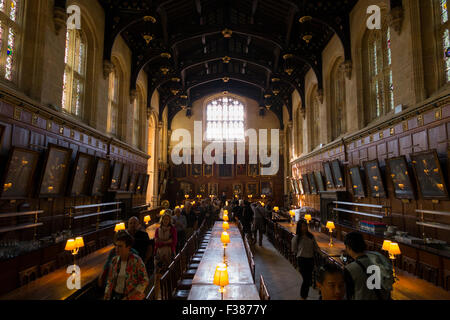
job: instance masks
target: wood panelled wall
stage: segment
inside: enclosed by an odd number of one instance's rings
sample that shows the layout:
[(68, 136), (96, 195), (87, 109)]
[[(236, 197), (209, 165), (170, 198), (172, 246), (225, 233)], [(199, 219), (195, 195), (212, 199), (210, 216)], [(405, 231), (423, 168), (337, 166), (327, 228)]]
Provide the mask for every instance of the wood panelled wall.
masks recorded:
[[(37, 105), (27, 98), (16, 94), (2, 91), (0, 95), (0, 127), (4, 130), (0, 130), (0, 179), (5, 173), (5, 165), (11, 148), (15, 146), (37, 151), (41, 153), (40, 164), (49, 143), (72, 149), (72, 165), (78, 152), (82, 152), (98, 157), (109, 159), (112, 170), (115, 160), (130, 165), (130, 172), (147, 173), (147, 162), (149, 157), (144, 153), (129, 146), (59, 112), (46, 107)], [(44, 210), (43, 214), (39, 215), (39, 222), (45, 223), (37, 230), (37, 239), (67, 229), (67, 215), (69, 206), (106, 202), (114, 195), (106, 192), (104, 197), (81, 197), (77, 198), (66, 196), (50, 199), (37, 197), (37, 189), (43, 169), (42, 165), (37, 167), (33, 189), (33, 196), (27, 199), (7, 200), (0, 200), (0, 213), (19, 211), (23, 205), (27, 204), (27, 210)], [(10, 291), (19, 285), (18, 272), (33, 266), (38, 266), (55, 259), (58, 254), (64, 251), (65, 243), (61, 242), (14, 258), (0, 262), (1, 278), (0, 294)], [(106, 243), (112, 241), (113, 227), (84, 234), (85, 243), (95, 240), (98, 248)], [(34, 229), (25, 229), (0, 234), (0, 240), (17, 240), (21, 241), (33, 239)], [(132, 196), (132, 205), (137, 206), (146, 203), (146, 194), (137, 194)], [(97, 218), (92, 219), (82, 219), (87, 229)], [(9, 219), (0, 219), (0, 226), (5, 227), (7, 223), (11, 223)], [(122, 212), (122, 218), (126, 218), (130, 212)], [(66, 183), (69, 184), (71, 171)]]
[[(173, 176), (174, 168), (173, 163), (169, 171), (170, 175), (168, 181), (166, 197), (170, 202), (171, 206), (178, 204), (184, 199), (184, 195), (179, 192), (181, 182), (191, 183), (193, 185), (195, 194), (200, 194), (200, 186), (204, 183), (207, 187), (209, 183), (218, 183), (218, 192), (220, 196), (224, 190), (228, 199), (234, 198), (233, 189), (233, 184), (243, 184), (243, 193), (244, 199), (248, 199), (246, 189), (247, 183), (258, 183), (258, 194), (253, 196), (253, 198), (260, 198), (261, 192), (261, 182), (271, 181), (272, 185), (273, 196), (268, 198), (273, 199), (275, 205), (280, 207), (284, 204), (283, 200), (284, 192), (284, 180), (283, 175), (284, 171), (283, 166), (284, 161), (282, 155), (280, 155), (279, 164), (279, 169), (276, 175), (270, 176), (248, 176), (248, 163), (247, 166), (247, 175), (236, 175), (236, 164), (232, 165), (233, 169), (232, 168), (233, 175), (230, 177), (219, 177), (219, 164), (213, 164), (213, 177), (199, 176), (191, 176), (191, 165), (183, 165), (187, 167), (187, 173), (186, 177), (180, 178), (174, 178)], [(209, 195), (206, 193), (201, 195), (204, 197)]]
[[(450, 201), (440, 201), (434, 204), (432, 200), (423, 200), (417, 190), (417, 184), (413, 184), (416, 191), (416, 200), (412, 200), (408, 203), (404, 203), (400, 200), (395, 198), (392, 180), (386, 176), (386, 159), (405, 155), (412, 175), (410, 154), (435, 149), (438, 154), (447, 185), (450, 185), (449, 172), (448, 168), (450, 161), (448, 153), (450, 138), (450, 98), (447, 97), (438, 101), (429, 102), (412, 110), (407, 110), (383, 122), (344, 138), (308, 155), (298, 159), (291, 163), (292, 171), (296, 168), (299, 175), (315, 171), (321, 171), (324, 177), (323, 162), (339, 159), (341, 163), (345, 177), (345, 188), (336, 190), (348, 191), (355, 202), (392, 206), (392, 217), (385, 220), (386, 224), (392, 224), (414, 236), (421, 237), (421, 229), (416, 225), (417, 217), (415, 209), (450, 211)], [(383, 199), (373, 198), (368, 196), (359, 200), (353, 197), (349, 172), (349, 168), (356, 165), (363, 167), (363, 161), (378, 159), (387, 192), (387, 198)], [(428, 237), (450, 242), (450, 231), (444, 230), (427, 228), (426, 232)], [(306, 195), (301, 197), (303, 205), (310, 206), (320, 209), (320, 195)], [(435, 217), (435, 222), (450, 224), (450, 217)], [(367, 178), (364, 171), (365, 188), (366, 194), (369, 196)], [(365, 216), (363, 220), (372, 220)]]

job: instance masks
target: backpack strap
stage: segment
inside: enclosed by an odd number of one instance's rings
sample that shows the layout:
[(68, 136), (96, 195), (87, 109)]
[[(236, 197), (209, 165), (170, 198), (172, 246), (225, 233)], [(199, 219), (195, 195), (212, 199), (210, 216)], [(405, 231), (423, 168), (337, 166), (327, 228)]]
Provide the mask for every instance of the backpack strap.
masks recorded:
[[(366, 267), (357, 259), (355, 259), (355, 261), (360, 267), (363, 273), (366, 277), (366, 282), (367, 284), (368, 275), (366, 271)], [(380, 291), (378, 289), (374, 289), (376, 295), (378, 300), (384, 300), (381, 295)]]

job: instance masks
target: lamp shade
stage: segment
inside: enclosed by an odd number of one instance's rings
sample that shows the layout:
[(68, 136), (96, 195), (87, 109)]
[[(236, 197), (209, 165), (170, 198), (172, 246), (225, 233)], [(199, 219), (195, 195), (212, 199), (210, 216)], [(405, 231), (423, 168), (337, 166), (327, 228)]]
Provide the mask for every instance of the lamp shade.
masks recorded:
[(280, 211), (279, 210), (279, 207), (276, 206), (272, 209), (276, 212)]
[(223, 244), (227, 244), (230, 243), (230, 239), (229, 234), (225, 231), (223, 231), (221, 237), (221, 241)]
[(150, 215), (146, 215), (144, 218), (144, 223), (147, 224), (148, 224), (148, 223), (151, 219)]
[(185, 194), (185, 198), (188, 199), (189, 197), (189, 195), (187, 194)]
[(175, 206), (175, 210), (176, 209), (180, 208), (180, 206)]
[(117, 232), (121, 230), (125, 230), (125, 225), (122, 221), (122, 223), (119, 223), (115, 225), (115, 227), (114, 231)]
[(180, 208), (183, 209), (184, 207), (184, 205), (181, 205)]
[(228, 210), (224, 209), (226, 210), (223, 210), (223, 215), (228, 215)]
[(228, 273), (226, 265), (222, 263), (220, 263), (216, 268), (214, 276), (213, 284), (222, 287), (227, 286), (229, 283)]
[(326, 225), (326, 228), (330, 230), (330, 231), (336, 228), (335, 227), (335, 226), (333, 221), (328, 221)]
[(304, 217), (305, 220), (309, 222), (309, 220), (310, 222), (312, 218), (310, 214), (305, 214)]
[(229, 220), (228, 215), (225, 215), (224, 213), (223, 218), (224, 221), (228, 221)]
[(84, 242), (83, 237), (77, 237), (75, 240), (75, 246), (78, 248), (84, 247)]
[(222, 226), (225, 231), (229, 229), (229, 223), (226, 221), (224, 221)]
[(160, 211), (160, 216), (164, 215), (165, 211), (165, 209), (164, 209)]
[(391, 243), (391, 241), (389, 240), (384, 240), (382, 247), (382, 250), (387, 251), (389, 251)]
[(76, 249), (76, 247), (75, 240), (73, 239), (68, 239), (66, 243), (65, 250), (68, 251), (72, 251)]
[(400, 255), (401, 253), (398, 243), (395, 243), (391, 242), (389, 249), (389, 253), (392, 255)]
[(291, 217), (294, 217), (295, 215), (295, 211), (294, 210), (290, 210), (289, 213)]

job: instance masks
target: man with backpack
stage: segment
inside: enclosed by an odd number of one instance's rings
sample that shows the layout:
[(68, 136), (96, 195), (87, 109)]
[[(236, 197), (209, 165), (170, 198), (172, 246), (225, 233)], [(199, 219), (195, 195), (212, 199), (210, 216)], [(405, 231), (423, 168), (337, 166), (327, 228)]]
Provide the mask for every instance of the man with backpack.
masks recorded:
[[(344, 241), (347, 253), (354, 261), (345, 266), (344, 273), (347, 291), (347, 299), (352, 300), (390, 300), (391, 296), (392, 286), (394, 282), (393, 271), (392, 265), (388, 259), (380, 253), (372, 251), (366, 251), (366, 246), (362, 234), (357, 232), (352, 232), (347, 234)], [(379, 274), (379, 278), (377, 279), (377, 274)], [(376, 284), (378, 282), (378, 289)], [(379, 267), (379, 273), (377, 271)]]

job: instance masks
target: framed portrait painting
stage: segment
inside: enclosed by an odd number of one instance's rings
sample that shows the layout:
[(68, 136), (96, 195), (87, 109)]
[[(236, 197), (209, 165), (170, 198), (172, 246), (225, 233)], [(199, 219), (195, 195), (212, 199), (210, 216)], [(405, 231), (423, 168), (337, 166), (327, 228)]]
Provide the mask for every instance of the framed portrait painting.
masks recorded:
[(72, 181), (70, 190), (69, 195), (72, 196), (80, 196), (87, 195), (88, 191), (88, 184), (90, 181), (92, 166), (93, 158), (91, 155), (79, 152), (76, 157), (73, 173), (72, 176)]
[(0, 199), (20, 199), (29, 197), (31, 194), (32, 184), (39, 159), (40, 154), (38, 152), (17, 147), (12, 147), (9, 156), (9, 158), (6, 164), (1, 183), (2, 183), (2, 187), (0, 190)]
[(372, 197), (379, 198), (386, 198), (386, 193), (385, 188), (383, 182), (382, 175), (379, 166), (378, 160), (368, 161), (364, 162), (364, 166), (367, 177), (370, 192)]
[(316, 181), (317, 187), (319, 192), (324, 192), (325, 190), (324, 184), (323, 181), (322, 173), (320, 171), (316, 171), (315, 170), (314, 175)]
[(129, 178), (129, 173), (130, 169), (129, 165), (124, 165), (124, 167), (122, 171), (120, 186), (120, 190), (126, 191), (128, 190)]
[(191, 164), (191, 176), (197, 177), (202, 175), (202, 164)]
[(361, 176), (360, 168), (359, 166), (355, 166), (350, 168), (349, 172), (352, 184), (352, 188), (353, 190), (354, 196), (359, 198), (363, 198), (365, 197), (365, 193), (363, 183)]
[(254, 196), (254, 197), (258, 195), (258, 182), (248, 182), (246, 185), (246, 192), (247, 196), (250, 195)]
[(329, 162), (324, 162), (323, 165), (324, 170), (325, 174), (326, 186), (327, 190), (330, 190), (335, 188), (335, 186), (332, 172), (331, 167)]
[(39, 191), (39, 196), (49, 198), (62, 196), (65, 192), (66, 183), (69, 170), (69, 166), (72, 153), (72, 149), (59, 146), (53, 144), (49, 144), (45, 162), (43, 174)]
[(109, 171), (109, 160), (101, 158), (97, 159), (97, 164), (93, 183), (92, 184), (92, 188), (91, 195), (94, 196), (101, 196), (104, 194), (107, 176), (107, 175)]
[(448, 193), (447, 188), (441, 168), (440, 162), (438, 158), (436, 150), (429, 151), (412, 154), (411, 155), (412, 164), (421, 195), (425, 199), (448, 200)]
[(342, 169), (339, 160), (335, 159), (337, 160), (335, 160), (331, 162), (331, 166), (333, 174), (334, 180), (334, 184), (336, 188), (340, 188), (344, 187), (344, 180), (342, 172)]
[(123, 167), (123, 163), (121, 163), (117, 161), (115, 161), (111, 178), (110, 187), (111, 190), (119, 190), (120, 185), (120, 181), (122, 174)]
[(262, 181), (261, 180), (260, 185), (261, 194), (264, 195), (271, 197), (273, 194), (273, 189), (272, 182), (270, 181)]
[(211, 164), (203, 164), (203, 176), (208, 177), (214, 176), (213, 175), (213, 165)]
[(407, 199), (411, 200), (415, 199), (415, 194), (411, 179), (411, 176), (405, 156), (398, 157), (392, 158), (386, 160), (387, 167), (388, 173), (392, 181), (394, 188), (395, 197), (398, 199)]
[(309, 172), (308, 177), (310, 189), (310, 193), (314, 195), (318, 194), (317, 189), (316, 180), (315, 182), (314, 174)]

